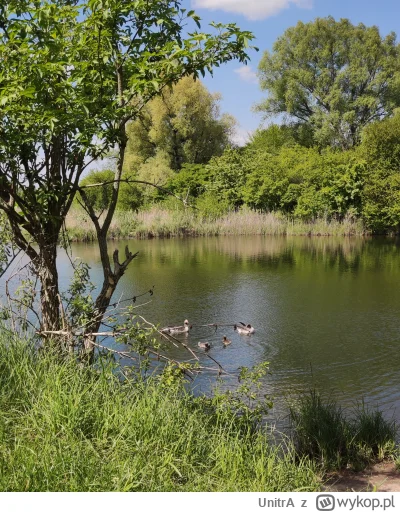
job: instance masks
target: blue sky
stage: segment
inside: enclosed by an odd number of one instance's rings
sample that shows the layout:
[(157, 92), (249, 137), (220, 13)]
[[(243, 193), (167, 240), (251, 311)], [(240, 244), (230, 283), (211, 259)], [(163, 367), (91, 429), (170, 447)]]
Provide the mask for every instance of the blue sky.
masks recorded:
[(252, 31), (256, 37), (255, 45), (259, 47), (259, 52), (251, 51), (251, 61), (245, 70), (239, 62), (229, 63), (215, 70), (213, 77), (207, 76), (203, 81), (211, 92), (220, 92), (223, 98), (221, 104), (222, 110), (235, 116), (239, 124), (237, 139), (243, 142), (246, 135), (258, 127), (262, 120), (261, 116), (252, 112), (252, 106), (266, 96), (260, 91), (255, 74), (260, 59), (264, 50), (271, 50), (274, 42), (287, 28), (296, 24), (300, 20), (306, 23), (316, 18), (331, 15), (336, 19), (349, 18), (354, 24), (363, 23), (368, 26), (377, 25), (383, 37), (393, 30), (400, 38), (400, 0), (319, 0), (185, 0), (187, 6), (195, 9), (202, 19), (202, 30), (211, 21), (219, 21), (224, 23), (235, 22), (243, 29)]

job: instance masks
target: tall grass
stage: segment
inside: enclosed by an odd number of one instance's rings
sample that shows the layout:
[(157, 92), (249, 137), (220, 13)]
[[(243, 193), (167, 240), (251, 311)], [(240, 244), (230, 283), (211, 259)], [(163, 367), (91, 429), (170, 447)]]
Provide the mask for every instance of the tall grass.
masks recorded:
[(105, 365), (100, 369), (79, 367), (74, 361), (59, 361), (54, 356), (37, 352), (24, 342), (0, 333), (0, 491), (271, 491), (318, 490), (319, 484), (313, 463), (304, 458), (297, 459), (292, 450), (270, 445), (264, 432), (246, 427), (232, 415), (225, 415), (207, 406), (207, 401), (195, 398), (181, 388), (164, 388), (155, 380), (121, 380), (112, 367)]
[[(235, 212), (231, 212), (218, 218), (210, 217), (191, 209), (183, 210), (182, 208), (168, 209), (156, 205), (149, 209), (138, 212), (116, 212), (110, 227), (109, 238), (141, 238), (197, 236), (236, 235), (271, 235), (342, 236), (363, 235), (367, 233), (361, 221), (348, 217), (341, 221), (322, 219), (306, 222), (290, 219), (278, 213), (265, 213), (244, 209)], [(67, 229), (72, 240), (81, 241), (93, 240), (95, 236), (95, 231), (88, 217), (81, 210), (73, 209), (69, 214), (66, 221)]]
[(349, 418), (345, 416), (343, 409), (332, 399), (323, 401), (318, 393), (314, 390), (299, 399), (296, 404), (290, 406), (290, 414), (293, 428), (294, 442), (297, 453), (301, 456), (307, 456), (316, 461), (325, 469), (339, 469), (350, 465), (356, 470), (360, 470), (372, 462), (395, 454), (397, 428), (394, 421), (386, 420), (381, 411), (370, 409), (363, 404), (357, 406)]

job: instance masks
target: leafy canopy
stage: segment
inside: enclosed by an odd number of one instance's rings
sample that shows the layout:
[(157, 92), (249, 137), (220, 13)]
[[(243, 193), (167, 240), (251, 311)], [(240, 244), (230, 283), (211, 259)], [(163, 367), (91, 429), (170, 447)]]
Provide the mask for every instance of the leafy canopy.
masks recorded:
[(133, 165), (156, 155), (157, 151), (164, 151), (170, 160), (169, 165), (172, 169), (177, 170), (181, 168), (184, 163), (195, 164), (207, 163), (211, 157), (221, 155), (229, 143), (235, 121), (230, 115), (220, 115), (219, 102), (220, 98), (219, 94), (211, 94), (200, 81), (194, 81), (192, 77), (185, 77), (172, 88), (164, 90), (161, 94), (148, 103), (137, 120), (129, 125), (128, 130), (129, 141), (127, 158)]
[(368, 164), (368, 173), (363, 193), (363, 217), (367, 226), (377, 232), (383, 233), (389, 231), (399, 233), (400, 227), (400, 113), (396, 112), (393, 117), (371, 124), (363, 133), (361, 151)]
[[(59, 283), (56, 264), (57, 246), (64, 221), (78, 190), (96, 230), (102, 262), (104, 282), (95, 302), (96, 320), (88, 328), (96, 332), (120, 278), (135, 255), (126, 250), (125, 261), (120, 262), (117, 250), (111, 262), (106, 240), (117, 203), (127, 141), (126, 126), (129, 121), (136, 119), (147, 103), (165, 87), (173, 85), (184, 76), (199, 76), (228, 60), (246, 61), (248, 43), (253, 34), (240, 31), (235, 24), (212, 24), (211, 33), (199, 32), (193, 25), (200, 26), (199, 18), (194, 12), (183, 9), (181, 0), (7, 0), (0, 3), (0, 210), (4, 211), (10, 224), (14, 241), (29, 256), (41, 284), (40, 294), (43, 331), (57, 331), (61, 327)], [(79, 182), (88, 164), (106, 154), (114, 148), (118, 156), (109, 204), (105, 215), (100, 218)], [(84, 350), (93, 355), (94, 346), (88, 338)]]
[(56, 243), (62, 223), (78, 188), (79, 179), (89, 161), (102, 156), (117, 145), (121, 146), (120, 156), (123, 160), (126, 141), (125, 126), (128, 121), (136, 118), (151, 98), (186, 75), (197, 77), (223, 62), (235, 59), (246, 62), (248, 41), (252, 39), (251, 33), (240, 31), (235, 24), (212, 24), (212, 33), (190, 30), (190, 21), (200, 27), (199, 17), (193, 12), (182, 9), (180, 0), (160, 0), (154, 3), (143, 0), (36, 0), (9, 0), (0, 5), (0, 175), (0, 208), (6, 212), (18, 243), (34, 260), (36, 253), (22, 232), (23, 227), (38, 245)]
[(400, 62), (399, 49), (394, 32), (382, 39), (377, 27), (367, 27), (362, 24), (355, 26), (346, 19), (335, 21), (331, 16), (306, 23), (300, 22), (295, 26), (288, 29), (278, 38), (273, 47), (273, 52), (265, 52), (259, 66), (261, 87), (269, 93), (268, 98), (257, 108), (268, 116), (285, 113), (292, 120), (309, 125), (314, 131), (315, 141), (321, 145), (331, 145), (347, 148), (359, 143), (362, 128), (372, 121), (380, 119), (392, 113), (394, 107), (400, 105), (400, 82), (398, 76)]

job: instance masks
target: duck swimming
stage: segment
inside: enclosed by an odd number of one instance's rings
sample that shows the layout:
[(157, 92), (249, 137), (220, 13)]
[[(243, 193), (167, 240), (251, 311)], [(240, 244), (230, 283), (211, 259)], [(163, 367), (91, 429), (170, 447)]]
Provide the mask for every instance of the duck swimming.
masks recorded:
[(198, 346), (201, 348), (204, 348), (206, 351), (210, 349), (211, 347), (210, 343), (208, 342), (198, 342)]
[(175, 334), (181, 334), (188, 333), (189, 331), (192, 327), (193, 326), (189, 325), (189, 321), (186, 319), (183, 326), (170, 327), (166, 327), (162, 329), (161, 330), (162, 333)]
[(223, 336), (222, 343), (224, 344), (224, 348), (225, 347), (232, 343), (231, 340), (230, 340), (225, 336)]
[(235, 324), (234, 328), (239, 334), (248, 335), (253, 334), (255, 331), (254, 327), (251, 326), (251, 324), (247, 324), (247, 325), (242, 322), (237, 323), (239, 324)]

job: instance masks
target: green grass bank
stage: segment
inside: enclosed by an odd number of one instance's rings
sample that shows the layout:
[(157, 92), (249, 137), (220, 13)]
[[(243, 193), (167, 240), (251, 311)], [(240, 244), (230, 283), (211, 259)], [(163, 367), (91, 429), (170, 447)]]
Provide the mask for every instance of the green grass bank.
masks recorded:
[(0, 491), (317, 491), (321, 484), (314, 464), (306, 457), (296, 457), (294, 452), (269, 443), (265, 432), (223, 408), (214, 409), (209, 400), (195, 398), (180, 388), (166, 388), (156, 380), (140, 381), (118, 379), (111, 367), (105, 366), (102, 371), (79, 367), (74, 361), (60, 362), (52, 356), (36, 352), (25, 342), (12, 338), (9, 333), (0, 333)]
[[(211, 217), (205, 216), (192, 209), (182, 210), (181, 208), (171, 209), (158, 206), (136, 213), (131, 211), (117, 211), (110, 226), (109, 235), (111, 239), (137, 238), (142, 239), (160, 237), (210, 236), (237, 235), (334, 236), (361, 236), (371, 234), (363, 225), (362, 220), (346, 217), (341, 221), (318, 218), (313, 221), (307, 222), (292, 219), (278, 213), (264, 213), (246, 209), (231, 212), (219, 217)], [(89, 218), (82, 210), (72, 209), (66, 220), (66, 226), (70, 239), (74, 241), (91, 241), (96, 239), (95, 230)]]
[(349, 419), (334, 401), (323, 402), (317, 393), (304, 394), (291, 408), (293, 427), (293, 440), (279, 445), (269, 436), (267, 428), (250, 415), (236, 413), (241, 408), (236, 401), (221, 401), (221, 395), (210, 397), (195, 397), (180, 386), (168, 386), (159, 378), (123, 378), (110, 363), (98, 364), (95, 368), (81, 367), (75, 360), (61, 361), (51, 354), (37, 351), (26, 341), (15, 338), (8, 332), (0, 331), (0, 491), (305, 491), (321, 490), (326, 473), (348, 467), (359, 470), (376, 461), (397, 456), (395, 423), (384, 419), (379, 411), (370, 411), (362, 407)]

